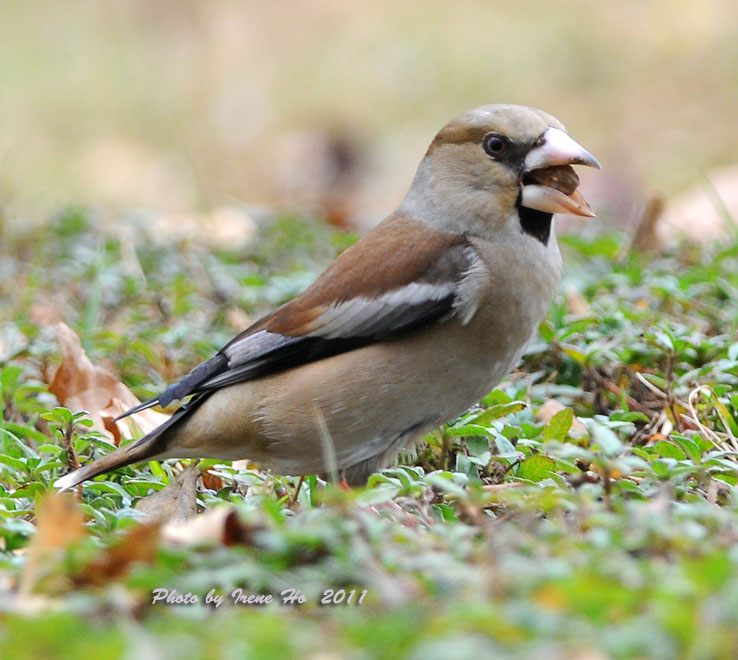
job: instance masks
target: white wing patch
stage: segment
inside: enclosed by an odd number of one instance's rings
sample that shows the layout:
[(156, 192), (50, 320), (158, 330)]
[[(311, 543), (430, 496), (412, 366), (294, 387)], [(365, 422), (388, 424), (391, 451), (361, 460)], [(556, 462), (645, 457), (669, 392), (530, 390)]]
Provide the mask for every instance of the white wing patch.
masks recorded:
[(386, 293), (376, 298), (358, 297), (332, 305), (311, 323), (311, 331), (305, 335), (330, 339), (334, 338), (367, 336), (383, 325), (387, 329), (392, 328), (392, 321), (403, 316), (408, 308), (419, 307), (442, 300), (456, 293), (457, 285), (454, 281), (440, 284), (420, 283), (412, 283), (398, 289)]
[(269, 332), (265, 330), (261, 330), (243, 338), (227, 347), (224, 352), (228, 358), (231, 365), (240, 364), (245, 364), (261, 358), (266, 354), (274, 350), (295, 342), (299, 341), (301, 337), (289, 337)]
[(468, 269), (464, 272), (458, 285), (457, 298), (454, 304), (454, 309), (463, 326), (468, 324), (476, 313), (484, 288), (489, 283), (489, 274), (486, 266), (474, 248), (467, 248), (465, 252), (470, 264)]
[(473, 247), (467, 247), (464, 251), (466, 268), (452, 280), (437, 282), (414, 282), (383, 294), (375, 298), (360, 296), (330, 305), (295, 337), (262, 330), (250, 334), (226, 347), (223, 351), (229, 362), (227, 371), (214, 376), (204, 384), (211, 387), (235, 382), (240, 372), (256, 372), (284, 349), (308, 338), (333, 339), (358, 339), (386, 335), (430, 318), (438, 320), (454, 315), (466, 326), (474, 316), (488, 279), (488, 269)]

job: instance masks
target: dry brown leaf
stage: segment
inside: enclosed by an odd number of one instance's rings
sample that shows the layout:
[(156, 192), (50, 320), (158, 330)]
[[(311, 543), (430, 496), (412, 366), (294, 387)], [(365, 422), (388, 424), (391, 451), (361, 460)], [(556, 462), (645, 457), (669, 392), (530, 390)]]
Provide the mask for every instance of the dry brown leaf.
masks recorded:
[(255, 525), (244, 522), (234, 509), (225, 518), (223, 532), (221, 539), (222, 543), (227, 546), (238, 545), (254, 546), (258, 545), (256, 534), (266, 529), (260, 524)]
[(222, 505), (209, 510), (182, 523), (176, 522), (167, 523), (162, 530), (162, 537), (165, 542), (176, 545), (216, 545), (223, 542), (225, 521), (228, 516), (235, 513), (235, 509), (228, 505)]
[[(536, 418), (545, 424), (548, 424), (555, 415), (566, 407), (558, 401), (554, 399), (549, 399), (536, 411)], [(586, 427), (577, 416), (574, 416), (571, 428), (571, 432), (587, 435), (588, 432)]]
[(207, 489), (215, 491), (219, 491), (225, 486), (223, 479), (219, 476), (215, 474), (210, 470), (207, 470), (203, 472), (202, 471), (201, 475), (203, 486)]
[(27, 557), (20, 583), (20, 592), (27, 593), (31, 592), (42, 577), (48, 573), (65, 549), (75, 542), (85, 538), (87, 533), (84, 523), (84, 515), (75, 498), (69, 493), (50, 492), (40, 500), (37, 506), (36, 525), (37, 532), (28, 546)]
[(158, 521), (183, 522), (197, 513), (197, 503), (196, 499), (197, 491), (196, 483), (200, 473), (196, 465), (191, 465), (181, 472), (174, 481), (161, 490), (139, 500), (135, 506), (136, 510), (147, 514), (152, 521)]
[(74, 411), (87, 410), (93, 422), (93, 428), (107, 436), (117, 445), (122, 433), (131, 438), (136, 428), (145, 433), (151, 431), (169, 418), (169, 416), (152, 410), (145, 410), (117, 423), (112, 422), (113, 418), (141, 402), (130, 391), (114, 374), (103, 368), (95, 366), (87, 356), (76, 333), (64, 323), (59, 323), (57, 327), (58, 339), (62, 356), (62, 361), (48, 388), (57, 398), (60, 404)]
[(230, 546), (238, 544), (250, 546), (258, 545), (256, 535), (264, 529), (261, 525), (255, 525), (247, 523), (242, 520), (233, 506), (225, 505), (209, 510), (182, 523), (167, 523), (163, 529), (162, 536), (166, 542), (176, 545), (215, 545), (222, 544)]
[(155, 522), (146, 524), (137, 525), (123, 534), (118, 543), (103, 551), (100, 556), (87, 566), (76, 579), (77, 584), (86, 584), (103, 585), (124, 575), (136, 563), (149, 563), (154, 560), (160, 533), (160, 523)]

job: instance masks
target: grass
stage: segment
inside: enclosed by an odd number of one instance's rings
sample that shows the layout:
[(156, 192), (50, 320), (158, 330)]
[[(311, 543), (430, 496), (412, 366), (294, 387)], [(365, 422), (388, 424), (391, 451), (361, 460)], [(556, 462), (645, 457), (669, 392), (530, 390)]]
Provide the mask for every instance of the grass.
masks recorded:
[[(182, 546), (157, 533), (143, 537), (135, 502), (170, 483), (189, 461), (135, 465), (85, 485), (80, 506), (84, 535), (43, 556), (34, 549), (39, 501), (69, 464), (68, 439), (83, 462), (111, 447), (85, 424), (85, 414), (60, 408), (45, 384), (59, 358), (53, 325), (62, 319), (78, 332), (90, 358), (120, 374), (140, 398), (149, 397), (228, 340), (239, 329), (228, 310), (240, 310), (253, 318), (294, 295), (353, 239), (306, 218), (284, 218), (262, 223), (257, 239), (243, 249), (206, 251), (192, 243), (169, 244), (140, 237), (132, 249), (139, 268), (130, 268), (131, 246), (101, 230), (90, 212), (70, 209), (42, 228), (29, 226), (3, 235), (0, 292), (4, 312), (0, 335), (0, 516), (1, 656), (11, 658), (159, 655), (163, 657), (570, 658), (734, 659), (738, 652), (738, 243), (643, 257), (627, 250), (624, 235), (561, 239), (567, 267), (563, 290), (519, 370), (469, 412), (428, 436), (416, 456), (371, 478), (367, 488), (348, 493), (309, 477), (294, 500), (298, 480), (203, 460), (196, 505), (206, 514), (227, 502), (235, 512), (226, 527)], [(294, 588), (306, 601), (291, 604), (233, 605), (232, 591), (279, 595)], [(157, 588), (199, 596), (193, 605), (151, 603)], [(320, 604), (342, 590), (356, 593), (352, 604)], [(554, 416), (540, 421), (542, 407), (552, 398), (562, 405)], [(219, 608), (203, 602), (210, 591), (225, 598)]]

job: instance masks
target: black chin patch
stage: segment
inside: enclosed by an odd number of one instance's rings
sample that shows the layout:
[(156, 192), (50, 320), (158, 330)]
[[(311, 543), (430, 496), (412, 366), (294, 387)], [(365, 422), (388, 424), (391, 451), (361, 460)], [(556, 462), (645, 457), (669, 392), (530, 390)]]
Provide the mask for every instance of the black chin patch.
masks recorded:
[(545, 246), (549, 243), (553, 214), (525, 207), (521, 205), (521, 196), (519, 195), (517, 203), (517, 209), (521, 227), (523, 232), (528, 234), (538, 240)]

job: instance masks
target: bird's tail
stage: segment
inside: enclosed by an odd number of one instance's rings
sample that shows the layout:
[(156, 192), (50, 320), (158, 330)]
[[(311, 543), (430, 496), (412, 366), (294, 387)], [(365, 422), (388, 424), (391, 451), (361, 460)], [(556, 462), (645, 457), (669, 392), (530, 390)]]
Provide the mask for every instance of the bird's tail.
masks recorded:
[(164, 458), (167, 454), (167, 449), (170, 444), (171, 435), (168, 431), (179, 422), (185, 410), (180, 409), (167, 421), (140, 439), (127, 445), (120, 447), (112, 452), (56, 480), (54, 486), (63, 490), (68, 489), (80, 483), (112, 470), (127, 466), (134, 463), (159, 457)]

